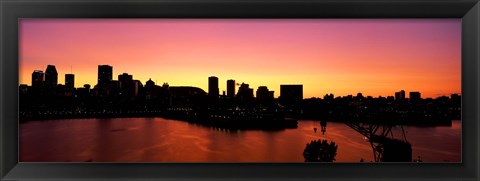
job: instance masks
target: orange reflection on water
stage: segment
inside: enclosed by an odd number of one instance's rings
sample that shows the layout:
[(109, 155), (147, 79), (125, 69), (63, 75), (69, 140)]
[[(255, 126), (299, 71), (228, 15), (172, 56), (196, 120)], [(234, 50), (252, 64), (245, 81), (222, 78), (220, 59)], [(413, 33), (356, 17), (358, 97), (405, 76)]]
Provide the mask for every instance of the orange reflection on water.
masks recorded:
[[(373, 153), (369, 143), (363, 136), (344, 124), (340, 123), (328, 122), (325, 134), (321, 134), (319, 121), (299, 121), (298, 129), (290, 129), (279, 131), (262, 131), (258, 130), (244, 131), (201, 126), (184, 122), (159, 118), (120, 118), (116, 119), (84, 119), (30, 122), (20, 125), (20, 162), (63, 162), (67, 161), (80, 162), (90, 161), (97, 162), (303, 162), (303, 151), (305, 147), (311, 140), (322, 139), (335, 142), (338, 146), (336, 162), (358, 162), (362, 158), (367, 162), (373, 160)], [(425, 128), (421, 127), (408, 127), (408, 137), (413, 147), (413, 157), (415, 158), (419, 155), (426, 161), (460, 161), (460, 122), (456, 121), (452, 127)], [(452, 144), (438, 144), (439, 142)], [(315, 134), (314, 128), (318, 129)]]

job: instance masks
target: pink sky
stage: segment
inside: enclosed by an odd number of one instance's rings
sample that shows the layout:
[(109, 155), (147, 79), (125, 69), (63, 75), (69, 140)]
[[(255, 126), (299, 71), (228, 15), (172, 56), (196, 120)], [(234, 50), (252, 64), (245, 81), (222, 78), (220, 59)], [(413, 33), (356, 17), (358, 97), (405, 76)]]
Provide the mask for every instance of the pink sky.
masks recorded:
[(31, 84), (31, 75), (34, 69), (45, 70), (48, 64), (56, 65), (59, 76), (59, 83), (64, 84), (64, 73), (75, 73), (75, 86), (80, 88), (84, 84), (96, 85), (98, 64), (108, 64), (113, 66), (113, 77), (116, 81), (118, 75), (125, 72), (144, 83), (150, 78), (160, 84), (167, 82), (172, 86), (196, 86), (208, 91), (208, 76), (219, 76), (220, 91), (226, 90), (226, 79), (233, 79), (240, 83), (245, 82), (255, 89), (263, 85), (275, 91), (275, 97), (279, 96), (280, 84), (304, 84), (304, 98), (324, 96), (328, 92), (340, 96), (361, 92), (365, 95), (378, 96), (389, 96), (400, 90), (421, 92), (423, 97), (434, 97), (461, 92), (461, 19), (378, 19), (350, 20), (346, 19), (284, 20), (252, 19), (248, 20), (232, 19), (117, 19), (20, 19), (20, 84)]

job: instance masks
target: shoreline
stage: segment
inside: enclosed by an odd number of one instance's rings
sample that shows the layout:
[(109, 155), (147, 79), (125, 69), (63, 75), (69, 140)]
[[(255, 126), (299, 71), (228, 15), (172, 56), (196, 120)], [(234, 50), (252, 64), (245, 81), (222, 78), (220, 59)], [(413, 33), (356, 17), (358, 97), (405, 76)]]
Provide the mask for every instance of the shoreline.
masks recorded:
[[(161, 118), (182, 121), (208, 126), (219, 127), (230, 129), (257, 130), (279, 130), (283, 129), (296, 128), (296, 126), (287, 125), (257, 124), (260, 122), (244, 121), (240, 125), (238, 121), (232, 120), (231, 122), (223, 120), (222, 121), (204, 118), (195, 118), (184, 115), (176, 115), (158, 111), (154, 112), (147, 112), (133, 111), (129, 113), (105, 113), (83, 114), (60, 114), (62, 115), (51, 114), (31, 115), (27, 117), (19, 116), (19, 122), (20, 124), (33, 121), (46, 121), (53, 120), (76, 119), (92, 119), (125, 118)], [(450, 126), (453, 120), (432, 121), (430, 120), (418, 122), (397, 119), (389, 122), (394, 125), (398, 125), (422, 127), (427, 127)], [(369, 123), (379, 123), (375, 121), (371, 122), (363, 121), (365, 120), (351, 118), (350, 121), (344, 121), (339, 119), (327, 118), (322, 119), (318, 118), (299, 117), (301, 118), (293, 118), (297, 121), (322, 121), (344, 123), (354, 122)], [(272, 121), (267, 121), (264, 123), (276, 123)], [(385, 123), (385, 121), (381, 123)]]
[(179, 115), (159, 112), (151, 113), (147, 113), (141, 112), (139, 113), (135, 112), (133, 113), (124, 113), (120, 114), (116, 113), (92, 114), (72, 114), (60, 116), (54, 115), (42, 115), (41, 118), (33, 116), (26, 118), (20, 119), (19, 124), (28, 122), (39, 121), (61, 120), (70, 119), (102, 119), (129, 118), (161, 118), (166, 119), (186, 122), (206, 126), (217, 127), (235, 130), (235, 129), (244, 130), (279, 130), (297, 128), (297, 120), (277, 121), (264, 120), (255, 122), (250, 120), (241, 121), (235, 120), (228, 121), (222, 120), (218, 120), (196, 117), (190, 117), (186, 115)]

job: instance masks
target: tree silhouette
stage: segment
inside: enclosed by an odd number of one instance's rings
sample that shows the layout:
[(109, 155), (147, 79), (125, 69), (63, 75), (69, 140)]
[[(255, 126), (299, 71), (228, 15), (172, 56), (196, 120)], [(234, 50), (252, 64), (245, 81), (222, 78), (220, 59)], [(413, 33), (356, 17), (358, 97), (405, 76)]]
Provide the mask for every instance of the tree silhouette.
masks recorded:
[(304, 150), (303, 155), (306, 163), (307, 162), (331, 162), (335, 161), (336, 154), (337, 152), (337, 148), (338, 146), (332, 140), (329, 144), (326, 140), (322, 140), (318, 139), (320, 140), (312, 140), (309, 144), (308, 142)]

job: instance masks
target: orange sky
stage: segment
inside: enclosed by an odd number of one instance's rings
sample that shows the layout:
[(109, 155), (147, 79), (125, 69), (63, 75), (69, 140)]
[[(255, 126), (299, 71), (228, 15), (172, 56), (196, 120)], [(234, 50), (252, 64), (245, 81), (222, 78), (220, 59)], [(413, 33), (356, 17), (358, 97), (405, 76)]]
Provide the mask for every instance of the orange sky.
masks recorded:
[(98, 64), (108, 64), (113, 66), (113, 78), (117, 81), (118, 75), (125, 72), (144, 83), (150, 78), (160, 84), (167, 82), (172, 86), (196, 86), (208, 91), (208, 77), (214, 75), (219, 77), (220, 91), (226, 90), (226, 79), (233, 79), (240, 83), (245, 82), (255, 89), (263, 85), (275, 91), (275, 97), (279, 96), (280, 84), (304, 84), (304, 98), (317, 97), (330, 93), (340, 96), (361, 92), (365, 95), (378, 96), (389, 96), (400, 90), (411, 91), (420, 91), (423, 97), (434, 97), (461, 92), (461, 19), (411, 19), (407, 20), (379, 19), (372, 20), (324, 19), (313, 20), (223, 19), (212, 20), (204, 19), (132, 19), (124, 20), (102, 19), (21, 19), (19, 23), (20, 27), (20, 68), (19, 83), (31, 85), (31, 73), (37, 69), (45, 71), (48, 64), (56, 65), (59, 76), (59, 83), (64, 84), (64, 73), (75, 73), (75, 86), (80, 87), (87, 83), (92, 85), (96, 85)]

